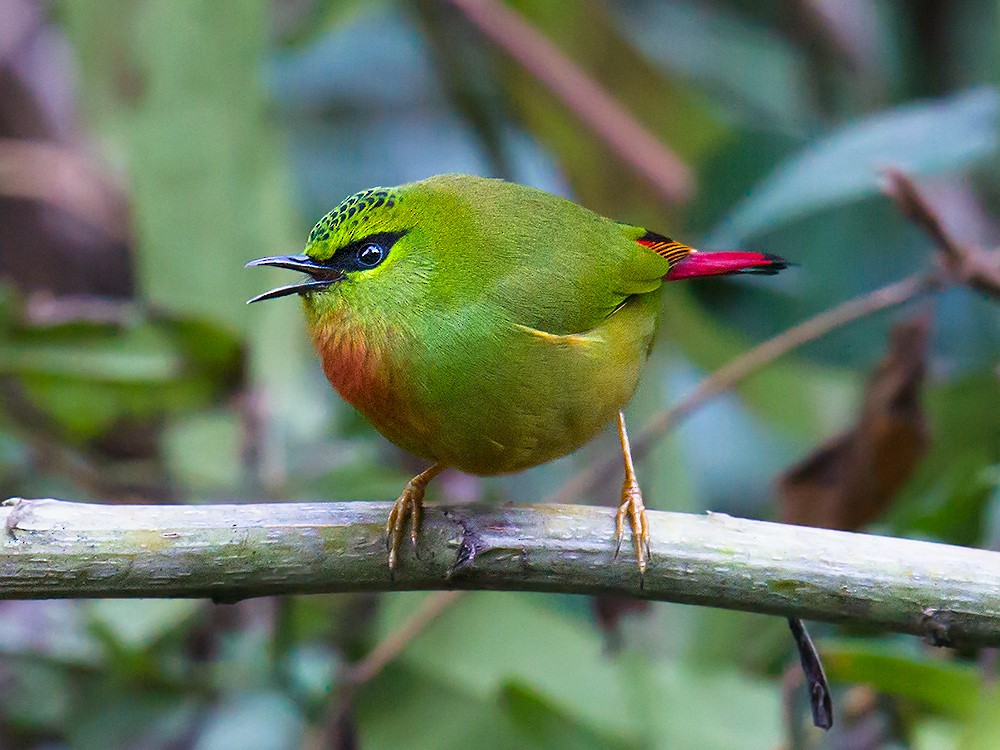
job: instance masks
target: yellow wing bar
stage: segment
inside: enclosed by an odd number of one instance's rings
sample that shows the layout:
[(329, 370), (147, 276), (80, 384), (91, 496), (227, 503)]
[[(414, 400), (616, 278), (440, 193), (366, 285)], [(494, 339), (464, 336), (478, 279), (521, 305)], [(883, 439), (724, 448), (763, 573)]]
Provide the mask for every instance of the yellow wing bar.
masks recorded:
[(665, 259), (672, 265), (686, 257), (697, 250), (685, 244), (665, 237), (654, 236), (650, 233), (638, 240), (639, 244), (649, 248)]

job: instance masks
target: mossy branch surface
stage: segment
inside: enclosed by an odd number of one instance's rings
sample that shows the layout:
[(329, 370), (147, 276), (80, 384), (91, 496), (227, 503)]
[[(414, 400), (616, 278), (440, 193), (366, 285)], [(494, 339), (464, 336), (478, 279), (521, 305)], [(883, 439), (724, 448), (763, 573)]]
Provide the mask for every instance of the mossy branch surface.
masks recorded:
[(0, 598), (161, 597), (209, 597), (222, 602), (256, 596), (328, 592), (430, 589), (499, 589), (596, 594), (609, 593), (827, 621), (859, 623), (922, 636), (939, 645), (1000, 645), (1000, 553), (933, 543), (745, 520), (720, 514), (696, 515), (650, 511), (652, 559), (641, 586), (629, 545), (614, 559), (612, 509), (571, 505), (430, 505), (425, 510), (418, 556), (406, 545), (394, 580), (386, 566), (385, 523), (390, 504), (365, 502), (168, 506), (97, 505), (51, 500), (13, 500), (0, 507), (6, 530), (0, 554)]

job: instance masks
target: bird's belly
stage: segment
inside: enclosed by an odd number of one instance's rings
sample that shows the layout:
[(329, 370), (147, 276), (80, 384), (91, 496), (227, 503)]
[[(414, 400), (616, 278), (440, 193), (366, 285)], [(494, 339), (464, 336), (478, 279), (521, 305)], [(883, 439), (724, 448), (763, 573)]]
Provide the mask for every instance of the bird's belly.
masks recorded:
[(636, 304), (634, 308), (620, 311), (595, 330), (579, 335), (558, 336), (520, 326), (514, 326), (505, 342), (486, 347), (468, 347), (467, 363), (424, 394), (434, 402), (420, 406), (419, 410), (433, 416), (435, 428), (424, 436), (426, 444), (417, 452), (464, 471), (484, 475), (515, 472), (567, 455), (597, 435), (633, 395), (655, 330), (655, 306)]
[(597, 435), (629, 400), (634, 391), (655, 330), (656, 301), (644, 300), (625, 306), (593, 330), (577, 335), (556, 335), (509, 323), (498, 334), (495, 325), (485, 335), (458, 323), (441, 336), (387, 346), (367, 346), (364, 337), (333, 335), (316, 341), (329, 381), (346, 400), (360, 410), (386, 438), (409, 452), (473, 474), (488, 475), (516, 472), (569, 454)]
[(462, 419), (462, 424), (476, 427), (463, 441), (438, 444), (435, 453), (446, 463), (473, 474), (488, 475), (515, 472), (541, 464), (569, 454), (595, 437), (627, 402), (634, 391), (635, 379), (625, 379), (617, 388), (596, 393), (594, 389), (563, 386), (559, 399), (532, 399), (534, 393), (511, 388), (509, 401), (498, 408), (471, 412)]

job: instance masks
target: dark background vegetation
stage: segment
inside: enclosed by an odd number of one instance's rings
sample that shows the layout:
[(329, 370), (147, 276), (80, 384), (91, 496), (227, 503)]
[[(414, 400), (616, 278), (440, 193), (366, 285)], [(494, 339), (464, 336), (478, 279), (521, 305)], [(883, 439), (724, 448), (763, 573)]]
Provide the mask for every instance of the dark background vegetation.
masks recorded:
[[(933, 245), (879, 192), (879, 169), (895, 165), (913, 174), (955, 238), (989, 248), (999, 243), (1000, 2), (525, 0), (509, 3), (617, 100), (690, 170), (690, 200), (672, 200), (628, 166), (536, 77), (490, 43), (456, 6), (442, 1), (1, 0), (0, 5), (0, 494), (126, 503), (394, 498), (417, 463), (394, 450), (328, 388), (312, 354), (293, 299), (246, 308), (244, 300), (288, 275), (241, 269), (246, 259), (299, 250), (313, 222), (352, 191), (453, 171), (500, 176), (569, 196), (595, 210), (708, 248), (751, 247), (783, 254), (801, 265), (777, 278), (708, 281), (668, 288), (661, 338), (629, 413), (634, 429), (742, 350), (817, 312), (935, 264)], [(421, 594), (308, 596), (224, 605), (200, 601), (5, 602), (0, 607), (0, 747), (7, 748), (451, 748), (991, 748), (1000, 746), (1000, 706), (994, 654), (933, 650), (913, 638), (814, 625), (833, 688), (839, 723), (828, 735), (812, 730), (786, 627), (779, 618), (672, 605), (480, 592), (430, 603), (442, 610), (387, 666), (344, 692), (347, 669), (425, 606)], [(1000, 314), (994, 300), (959, 286), (843, 327), (765, 368), (671, 433), (638, 469), (652, 508), (806, 520), (968, 545), (995, 546), (1000, 540)], [(570, 458), (506, 479), (443, 476), (430, 498), (533, 501), (555, 491), (579, 468), (616, 449), (610, 433)], [(887, 350), (891, 325), (916, 317), (902, 333), (902, 359), (870, 375)], [(852, 463), (815, 450), (843, 432)], [(613, 503), (614, 489), (579, 496), (578, 502)], [(808, 510), (821, 501), (834, 509), (822, 520)]]

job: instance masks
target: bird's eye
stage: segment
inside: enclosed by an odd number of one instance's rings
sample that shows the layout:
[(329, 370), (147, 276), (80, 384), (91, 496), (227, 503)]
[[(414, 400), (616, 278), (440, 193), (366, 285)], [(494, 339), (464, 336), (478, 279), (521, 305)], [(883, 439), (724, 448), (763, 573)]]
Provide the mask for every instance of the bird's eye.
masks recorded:
[(359, 264), (364, 267), (369, 268), (376, 266), (384, 259), (386, 253), (380, 244), (373, 243), (368, 243), (359, 248), (357, 256)]

